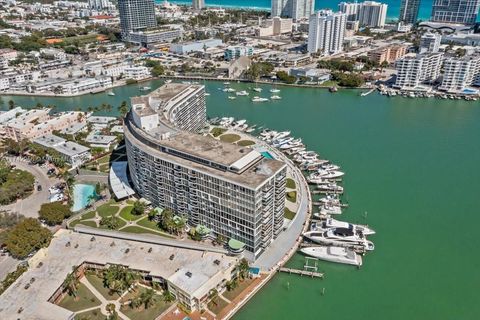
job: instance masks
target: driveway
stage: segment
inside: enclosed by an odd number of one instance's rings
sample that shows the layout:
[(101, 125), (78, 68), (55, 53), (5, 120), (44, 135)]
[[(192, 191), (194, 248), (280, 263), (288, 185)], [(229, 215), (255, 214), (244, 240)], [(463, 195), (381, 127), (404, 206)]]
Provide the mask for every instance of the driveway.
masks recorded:
[[(37, 165), (30, 165), (24, 158), (18, 157), (10, 157), (7, 158), (10, 163), (16, 166), (16, 168), (30, 172), (36, 179), (37, 183), (33, 192), (30, 196), (26, 198), (9, 205), (4, 206), (0, 206), (0, 210), (5, 210), (15, 212), (22, 214), (26, 217), (32, 217), (37, 218), (40, 207), (43, 203), (49, 202), (49, 188), (59, 182), (60, 180), (48, 177), (46, 168), (43, 168)], [(37, 191), (37, 186), (38, 184), (42, 186), (42, 191)]]

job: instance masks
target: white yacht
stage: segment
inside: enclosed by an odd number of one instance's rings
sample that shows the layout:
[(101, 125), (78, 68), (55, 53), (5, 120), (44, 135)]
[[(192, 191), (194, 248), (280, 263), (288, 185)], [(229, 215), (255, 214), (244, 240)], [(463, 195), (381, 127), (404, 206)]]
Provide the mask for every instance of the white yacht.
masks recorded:
[(235, 92), (236, 90), (232, 88), (225, 88), (224, 87), (223, 92)]
[(142, 91), (147, 91), (151, 89), (151, 87), (147, 86), (145, 86), (139, 89)]
[(328, 171), (320, 169), (317, 173), (318, 176), (323, 178), (326, 179), (334, 179), (342, 177), (344, 174), (344, 172), (338, 171)]
[(248, 96), (249, 94), (247, 91), (243, 90), (241, 91), (236, 92), (236, 95), (239, 96)]
[(332, 262), (358, 266), (362, 266), (362, 257), (354, 252), (352, 249), (341, 247), (331, 246), (326, 247), (310, 247), (302, 248), (300, 251), (305, 254), (321, 260)]
[(331, 192), (336, 193), (343, 193), (344, 190), (342, 186), (338, 186), (338, 185), (334, 183), (330, 183), (328, 184), (323, 184), (318, 186), (318, 190), (323, 191)]
[(109, 96), (115, 96), (115, 93), (112, 91), (110, 91), (106, 94)]
[(256, 87), (252, 89), (256, 92), (262, 92), (262, 88)]
[(172, 80), (171, 79), (167, 79), (166, 81), (165, 79), (165, 84), (168, 84), (172, 82)]
[(282, 99), (280, 96), (276, 95), (272, 95), (270, 98), (273, 100), (278, 100)]
[(327, 215), (337, 215), (342, 214), (342, 209), (340, 206), (328, 204), (323, 204), (320, 208), (320, 214)]
[(266, 102), (270, 100), (268, 98), (264, 98), (256, 96), (253, 99), (252, 97), (252, 102)]
[(230, 85), (230, 82), (225, 82), (222, 84), (226, 85)]
[(233, 100), (237, 99), (236, 98), (235, 96), (228, 96), (228, 99)]
[(345, 245), (349, 246), (354, 246), (356, 245), (365, 247), (366, 250), (370, 251), (374, 250), (373, 242), (367, 241), (364, 235), (355, 233), (355, 230), (347, 228), (332, 228), (325, 231), (308, 231), (303, 234), (306, 238), (312, 241), (320, 244), (341, 246)]
[(280, 89), (273, 88), (269, 90), (271, 93), (279, 93), (280, 91)]
[(366, 236), (375, 234), (375, 231), (368, 227), (368, 226), (353, 224), (333, 219), (334, 218), (329, 218), (325, 220), (324, 220), (321, 225), (323, 229), (332, 228), (347, 228), (355, 230), (357, 233), (361, 233)]
[(321, 166), (321, 169), (328, 171), (338, 171), (340, 168), (340, 166), (332, 164), (326, 164)]
[(205, 96), (210, 96), (210, 93), (206, 92), (205, 91)]

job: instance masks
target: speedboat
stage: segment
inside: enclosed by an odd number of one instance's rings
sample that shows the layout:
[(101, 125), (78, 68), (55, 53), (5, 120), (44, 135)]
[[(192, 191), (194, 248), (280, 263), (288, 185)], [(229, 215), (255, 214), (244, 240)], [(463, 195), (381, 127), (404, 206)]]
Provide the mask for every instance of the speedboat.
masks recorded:
[(343, 193), (343, 187), (336, 185), (338, 184), (332, 183), (328, 183), (330, 184), (323, 184), (318, 186), (318, 190), (323, 191), (339, 193)]
[(278, 100), (282, 99), (280, 96), (276, 95), (272, 95), (270, 98), (273, 100)]
[(256, 96), (253, 99), (252, 97), (252, 102), (265, 102), (270, 100), (268, 98), (264, 98)]
[(236, 95), (239, 96), (248, 96), (249, 94), (247, 91), (243, 90), (241, 91), (236, 92)]
[(271, 93), (279, 93), (280, 91), (280, 89), (273, 88), (269, 90)]
[(230, 85), (230, 82), (225, 82), (222, 84), (226, 85)]
[(111, 91), (110, 91), (106, 94), (109, 96), (115, 96), (115, 93)]
[(352, 229), (359, 233), (361, 233), (366, 236), (375, 234), (375, 231), (366, 226), (362, 225), (353, 224), (333, 219), (334, 218), (329, 218), (325, 220), (324, 220), (321, 225), (323, 229), (334, 228), (347, 228)]
[(232, 88), (225, 88), (224, 87), (223, 92), (235, 92), (236, 90)]
[(205, 91), (205, 96), (210, 96), (210, 93), (206, 92)]
[(256, 87), (252, 89), (257, 92), (262, 92), (262, 88)]
[(358, 266), (362, 266), (362, 257), (354, 252), (352, 249), (341, 247), (331, 246), (326, 247), (310, 247), (302, 248), (300, 251), (305, 254), (321, 260), (332, 262), (345, 264)]
[(165, 79), (165, 84), (168, 84), (172, 82), (172, 80), (171, 79), (167, 79), (166, 81)]
[(234, 96), (228, 96), (228, 99), (233, 100), (237, 98)]
[(151, 89), (151, 87), (147, 86), (145, 86), (139, 89), (142, 91), (147, 91)]
[(340, 169), (340, 167), (336, 165), (332, 164), (326, 164), (321, 166), (321, 169), (328, 171), (336, 171)]

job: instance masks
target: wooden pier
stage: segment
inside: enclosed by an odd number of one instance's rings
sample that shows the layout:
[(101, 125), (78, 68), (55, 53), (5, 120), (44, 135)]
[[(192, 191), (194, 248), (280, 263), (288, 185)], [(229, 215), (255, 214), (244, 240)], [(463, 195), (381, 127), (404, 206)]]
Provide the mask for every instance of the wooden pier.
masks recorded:
[(323, 278), (324, 274), (322, 273), (304, 270), (302, 270), (296, 269), (283, 267), (279, 269), (279, 272), (283, 272), (293, 274), (297, 274), (301, 276), (308, 276), (314, 278)]

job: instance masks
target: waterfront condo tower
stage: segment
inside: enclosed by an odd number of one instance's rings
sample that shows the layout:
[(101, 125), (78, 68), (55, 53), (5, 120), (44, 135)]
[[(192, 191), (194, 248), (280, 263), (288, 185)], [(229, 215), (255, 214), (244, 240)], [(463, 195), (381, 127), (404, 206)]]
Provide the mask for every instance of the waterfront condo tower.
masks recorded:
[(308, 43), (308, 53), (319, 53), (325, 55), (335, 54), (343, 51), (343, 43), (346, 25), (347, 15), (341, 12), (334, 12), (330, 10), (320, 10), (310, 16), (309, 24)]
[(308, 18), (314, 11), (315, 0), (271, 0), (271, 17), (280, 17), (291, 18), (295, 21), (302, 19)]
[(471, 25), (475, 24), (480, 7), (480, 0), (434, 0), (432, 8), (431, 21), (435, 22), (464, 24)]
[(414, 24), (417, 22), (419, 9), (420, 5), (420, 0), (402, 0), (401, 2), (400, 13), (399, 22), (402, 22), (406, 24)]
[(171, 209), (179, 216), (187, 218), (190, 226), (205, 226), (214, 233), (243, 242), (256, 259), (278, 235), (282, 229), (285, 204), (286, 164), (280, 161), (265, 158), (261, 153), (251, 148), (220, 141), (197, 133), (205, 126), (206, 118), (205, 94), (203, 86), (172, 83), (163, 86), (146, 96), (135, 97), (131, 99), (132, 108), (124, 122), (125, 137), (129, 170), (133, 185), (139, 195), (152, 202), (154, 206)]
[(201, 9), (205, 8), (205, 0), (192, 0), (192, 6), (194, 10), (201, 10)]
[(385, 23), (388, 6), (389, 5), (373, 1), (367, 1), (359, 3), (357, 2), (352, 3), (342, 2), (338, 4), (339, 11), (346, 13), (348, 21), (358, 21), (360, 26), (366, 26), (374, 28), (383, 27)]
[(154, 8), (154, 0), (118, 0), (118, 6), (120, 18), (120, 23), (122, 38), (124, 41), (128, 41), (130, 32), (143, 31), (151, 28), (155, 28), (157, 25)]

